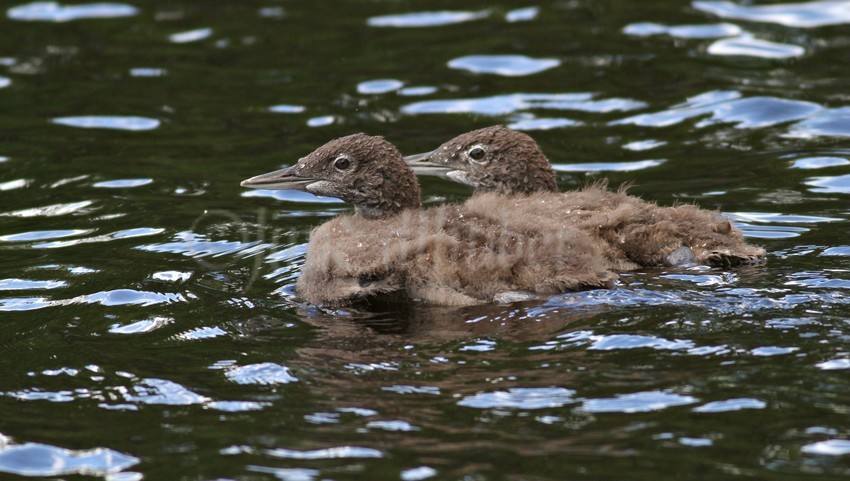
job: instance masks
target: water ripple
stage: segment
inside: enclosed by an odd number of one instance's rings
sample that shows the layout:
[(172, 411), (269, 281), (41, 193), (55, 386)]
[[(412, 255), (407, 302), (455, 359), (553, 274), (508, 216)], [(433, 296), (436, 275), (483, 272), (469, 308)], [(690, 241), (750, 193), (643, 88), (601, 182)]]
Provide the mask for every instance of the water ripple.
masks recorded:
[(151, 332), (174, 322), (174, 318), (157, 316), (152, 318), (139, 321), (124, 325), (115, 324), (109, 327), (108, 332), (114, 334), (121, 334), (125, 335), (130, 334), (137, 334)]
[(71, 240), (47, 242), (33, 244), (31, 248), (40, 248), (49, 249), (60, 248), (84, 244), (106, 242), (117, 240), (155, 235), (162, 233), (165, 230), (161, 228), (150, 228), (142, 227), (117, 231), (112, 233), (96, 236)]
[(764, 409), (767, 405), (767, 403), (758, 399), (748, 398), (737, 398), (727, 400), (710, 402), (693, 409), (694, 412), (705, 413), (712, 413), (738, 411), (745, 409)]
[(306, 123), (310, 127), (319, 127), (331, 125), (336, 121), (336, 117), (331, 115), (321, 116), (315, 117), (308, 119)]
[(651, 139), (646, 140), (630, 142), (621, 146), (624, 149), (634, 151), (642, 151), (649, 150), (660, 147), (665, 145), (669, 142)]
[(698, 399), (692, 396), (660, 391), (649, 391), (630, 394), (619, 395), (614, 398), (590, 399), (583, 402), (581, 409), (588, 412), (599, 413), (617, 412), (622, 413), (632, 413), (656, 411), (670, 407), (697, 403)]
[(806, 445), (801, 448), (802, 451), (807, 454), (811, 454), (833, 456), (837, 456), (850, 455), (850, 439), (829, 439), (831, 440), (822, 441)]
[(850, 164), (850, 160), (849, 159), (838, 157), (818, 156), (816, 157), (808, 157), (797, 159), (792, 163), (791, 168), (802, 169), (816, 169), (847, 165)]
[(160, 121), (156, 119), (136, 116), (76, 116), (72, 117), (63, 117), (51, 119), (51, 123), (81, 128), (92, 128), (121, 130), (132, 131), (140, 131), (153, 130), (160, 126)]
[(727, 23), (696, 25), (684, 25), (668, 26), (651, 22), (642, 22), (628, 25), (623, 29), (623, 33), (638, 36), (649, 36), (653, 35), (666, 34), (676, 38), (693, 39), (720, 38), (740, 35), (743, 31), (739, 26), (733, 24)]
[(382, 458), (384, 454), (380, 451), (375, 449), (353, 446), (339, 446), (330, 448), (304, 451), (286, 449), (280, 448), (265, 450), (265, 454), (277, 458), (305, 460), (332, 459), (367, 458)]
[(98, 182), (93, 184), (92, 186), (98, 188), (130, 188), (147, 185), (153, 182), (153, 179), (149, 178), (139, 178), (137, 179), (118, 179)]
[(54, 403), (66, 403), (77, 399), (76, 393), (68, 390), (54, 392), (50, 391), (45, 391), (35, 388), (16, 391), (12, 391), (4, 393), (0, 393), (22, 401), (46, 401)]
[(394, 79), (376, 79), (378, 80), (365, 81), (358, 84), (357, 89), (358, 93), (365, 94), (381, 94), (391, 92), (401, 88), (405, 85), (402, 81)]
[(46, 477), (70, 475), (83, 475), (103, 477), (123, 470), (140, 462), (139, 458), (106, 448), (96, 448), (88, 450), (72, 450), (39, 443), (26, 443), (18, 445), (0, 445), (0, 472), (11, 473), (22, 476), (41, 477)]
[(516, 130), (530, 131), (539, 130), (548, 130), (556, 128), (571, 127), (582, 125), (582, 122), (566, 118), (538, 118), (526, 113), (522, 118), (518, 119), (507, 125), (507, 127)]
[(457, 351), (464, 352), (493, 352), (496, 348), (496, 341), (491, 340), (487, 339), (477, 339), (469, 343), (464, 343)]
[(281, 481), (312, 481), (316, 480), (320, 474), (320, 470), (303, 468), (286, 468), (263, 466), (253, 464), (251, 465), (247, 465), (245, 469), (249, 471), (258, 473), (269, 474)]
[(8, 19), (23, 21), (33, 21), (64, 22), (83, 19), (110, 18), (133, 16), (138, 13), (138, 9), (130, 5), (115, 3), (95, 3), (64, 6), (56, 2), (35, 2), (11, 8), (7, 12)]
[[(790, 292), (786, 289), (757, 289), (723, 287), (703, 291), (689, 290), (657, 290), (626, 288), (577, 292), (552, 297), (544, 306), (551, 309), (568, 306), (572, 309), (600, 306), (609, 306), (621, 308), (643, 306), (683, 306), (698, 307), (715, 313), (732, 314), (781, 309), (792, 309), (809, 304), (818, 309), (831, 306), (842, 306), (850, 304), (850, 298), (840, 291)], [(784, 285), (789, 286), (850, 288), (850, 280), (832, 279), (819, 272), (801, 272), (792, 274)], [(570, 347), (585, 344), (594, 333), (581, 330), (583, 337), (541, 346), (534, 348), (545, 350)], [(711, 346), (712, 349), (723, 350), (725, 346)], [(694, 276), (692, 280), (699, 283), (699, 276)], [(669, 276), (682, 274), (666, 274)]]
[(265, 263), (284, 263), (282, 267), (276, 268), (273, 272), (263, 275), (266, 279), (273, 279), (284, 275), (288, 275), (280, 280), (284, 281), (294, 279), (297, 275), (297, 270), (305, 257), (307, 244), (298, 244), (268, 254), (265, 259)]
[(308, 192), (288, 190), (253, 189), (244, 191), (240, 195), (243, 197), (259, 197), (272, 198), (289, 202), (314, 203), (335, 203), (339, 204), (344, 202), (336, 198), (317, 196)]
[(815, 366), (822, 370), (843, 370), (850, 369), (850, 358), (842, 358), (840, 359), (835, 359), (819, 363)]
[(559, 407), (575, 402), (573, 398), (575, 391), (559, 387), (548, 387), (544, 388), (512, 388), (506, 391), (499, 391), (480, 393), (465, 397), (456, 403), (460, 406), (482, 409), (502, 408), (511, 409), (521, 409), (526, 410)]
[(842, 108), (826, 109), (819, 112), (807, 119), (793, 125), (785, 137), (808, 139), (821, 136), (827, 136), (850, 137), (850, 107), (840, 107)]
[(658, 166), (665, 162), (662, 158), (655, 160), (648, 160), (629, 162), (586, 163), (568, 164), (552, 164), (552, 168), (557, 171), (568, 172), (587, 172), (616, 171), (620, 172), (635, 171)]
[(338, 424), (340, 421), (340, 414), (338, 413), (319, 412), (310, 414), (304, 416), (305, 421), (312, 424)]
[(238, 412), (259, 411), (271, 405), (270, 403), (249, 401), (214, 401), (207, 404), (207, 407), (218, 411), (235, 413)]
[(437, 475), (437, 470), (427, 466), (421, 466), (416, 468), (406, 469), (400, 473), (400, 478), (404, 481), (419, 481), (430, 478)]
[(760, 357), (770, 357), (774, 356), (790, 354), (800, 349), (796, 347), (765, 346), (763, 347), (755, 348), (750, 351), (752, 355)]
[(286, 17), (286, 11), (283, 7), (275, 6), (272, 7), (262, 7), (258, 9), (258, 13), (261, 17), (278, 19)]
[(0, 216), (7, 217), (17, 217), (21, 218), (38, 217), (52, 217), (76, 213), (93, 204), (93, 201), (82, 201), (80, 202), (48, 205), (40, 207), (29, 208), (6, 212), (0, 212)]
[(25, 187), (31, 182), (27, 179), (17, 179), (10, 181), (4, 182), (0, 182), (0, 191), (6, 191), (18, 189)]
[(471, 113), (491, 116), (508, 114), (529, 109), (571, 110), (600, 113), (619, 111), (629, 111), (644, 108), (647, 104), (634, 100), (617, 98), (594, 100), (594, 95), (589, 93), (532, 94), (522, 93), (516, 93), (479, 98), (434, 100), (418, 102), (406, 105), (401, 108), (402, 113), (411, 115), (461, 113)]
[(675, 350), (690, 349), (695, 346), (694, 341), (676, 339), (672, 341), (654, 336), (626, 334), (614, 334), (616, 335), (592, 336), (593, 343), (586, 349), (591, 350), (600, 350), (605, 351), (626, 349), (649, 348), (659, 350)]
[(184, 295), (177, 293), (163, 293), (147, 291), (141, 291), (130, 289), (114, 289), (116, 290), (103, 291), (71, 299), (68, 303), (82, 302), (83, 303), (94, 303), (106, 306), (136, 305), (143, 306), (148, 306), (160, 304), (169, 304), (179, 302), (186, 302)]
[(159, 68), (152, 68), (138, 67), (136, 68), (131, 68), (129, 72), (131, 76), (136, 77), (160, 77), (164, 76), (168, 73), (167, 69)]
[(284, 104), (280, 104), (269, 107), (268, 111), (275, 113), (286, 113), (288, 114), (301, 113), (305, 111), (306, 107), (300, 105)]
[(55, 239), (75, 236), (87, 234), (93, 231), (92, 229), (67, 229), (65, 230), (55, 230), (33, 231), (0, 236), (0, 242), (17, 242), (38, 241), (50, 239)]
[(365, 427), (368, 429), (379, 429), (392, 432), (405, 432), (420, 431), (419, 427), (413, 425), (408, 422), (400, 420), (396, 420), (394, 421), (372, 421), (367, 423)]
[(540, 10), (539, 7), (534, 6), (532, 7), (520, 8), (509, 11), (505, 14), (505, 20), (511, 23), (519, 22), (528, 21), (535, 19), (538, 15)]
[(439, 88), (432, 86), (414, 86), (403, 88), (397, 91), (398, 95), (409, 96), (420, 96), (429, 95), (436, 92)]
[(191, 272), (185, 272), (175, 271), (162, 271), (156, 272), (150, 276), (151, 278), (157, 280), (167, 282), (184, 282), (191, 278), (192, 274)]
[(228, 370), (224, 375), (230, 380), (239, 384), (252, 384), (265, 385), (286, 384), (299, 381), (299, 379), (291, 374), (290, 370), (285, 366), (269, 362), (236, 367)]
[(81, 176), (76, 176), (68, 178), (64, 178), (54, 182), (49, 187), (53, 189), (88, 179), (91, 175), (79, 175)]
[(122, 394), (126, 401), (154, 405), (182, 405), (205, 404), (211, 400), (204, 396), (195, 393), (181, 385), (172, 381), (155, 378), (145, 378), (132, 387), (132, 391), (127, 391)]
[(191, 257), (216, 257), (234, 254), (242, 256), (248, 256), (267, 248), (271, 245), (260, 243), (256, 241), (252, 242), (228, 241), (224, 240), (216, 241), (206, 240), (206, 236), (187, 231), (175, 234), (176, 241), (164, 243), (148, 244), (135, 247), (140, 250), (152, 252), (181, 254)]
[[(344, 366), (347, 369), (358, 372), (369, 372), (381, 370), (382, 371), (398, 371), (399, 368), (397, 363), (390, 361), (378, 362), (366, 364), (362, 363), (350, 363)], [(384, 390), (392, 390), (392, 388), (381, 388)]]
[(226, 331), (217, 326), (209, 327), (201, 326), (203, 327), (197, 327), (180, 333), (173, 336), (173, 339), (184, 341), (193, 341), (209, 339), (225, 336), (228, 335)]
[(678, 439), (679, 443), (685, 446), (694, 447), (699, 447), (712, 446), (714, 442), (712, 439), (706, 438), (682, 437)]
[(804, 183), (815, 188), (809, 189), (813, 192), (822, 193), (850, 193), (850, 174), (844, 174), (846, 175), (816, 177), (808, 180)]
[(440, 388), (433, 386), (420, 386), (398, 385), (387, 387), (382, 387), (382, 391), (394, 392), (400, 394), (421, 394), (440, 395)]
[(850, 289), (850, 280), (844, 279), (838, 279), (829, 277), (827, 273), (820, 271), (817, 272), (809, 271), (799, 272), (789, 275), (789, 280), (785, 282), (785, 285), (796, 286), (800, 286), (814, 288), (823, 288)]
[(47, 299), (33, 297), (31, 298), (12, 298), (0, 299), (0, 312), (13, 312), (34, 310), (52, 306), (52, 302)]
[(779, 318), (768, 320), (765, 324), (765, 326), (770, 328), (786, 330), (798, 329), (805, 326), (820, 325), (822, 324), (811, 318)]
[(732, 91), (710, 91), (688, 99), (685, 103), (676, 105), (665, 111), (638, 115), (611, 122), (611, 126), (626, 124), (655, 127), (664, 127), (680, 123), (688, 119), (709, 114), (712, 116), (698, 123), (697, 127), (704, 127), (721, 123), (734, 123), (736, 128), (760, 128), (810, 117), (823, 110), (821, 106), (811, 102), (797, 101), (771, 97), (760, 97), (740, 98), (740, 93)]
[(741, 230), (745, 237), (751, 238), (770, 239), (786, 239), (800, 236), (802, 234), (810, 231), (810, 229), (802, 227), (786, 226), (788, 225), (777, 226), (755, 225), (743, 222), (736, 222), (736, 226)]
[(713, 43), (708, 47), (707, 52), (712, 55), (731, 56), (749, 56), (770, 59), (785, 59), (803, 56), (805, 53), (805, 48), (800, 46), (773, 42), (756, 38), (751, 35), (742, 35), (738, 37), (722, 39)]
[(752, 212), (732, 212), (725, 215), (735, 221), (771, 223), (814, 223), (843, 221), (844, 219), (832, 217), (816, 216), (788, 214), (774, 213)]
[(357, 407), (342, 407), (337, 409), (337, 411), (343, 413), (349, 413), (354, 414), (358, 416), (365, 417), (374, 416), (378, 414), (378, 412), (370, 409), (361, 408)]
[(385, 27), (410, 28), (440, 26), (448, 25), (472, 21), (488, 17), (490, 13), (488, 10), (476, 11), (437, 11), (421, 12), (371, 17), (367, 21), (368, 25), (374, 27)]
[(176, 33), (169, 35), (169, 40), (170, 42), (179, 44), (195, 42), (205, 39), (211, 36), (214, 30), (210, 28), (201, 28), (193, 30)]
[(0, 291), (19, 290), (36, 290), (40, 289), (47, 290), (59, 288), (67, 286), (67, 282), (63, 281), (52, 281), (54, 280), (38, 281), (14, 278), (10, 278), (8, 279), (0, 279)]
[(809, 28), (850, 23), (850, 1), (844, 0), (822, 0), (803, 3), (793, 3), (753, 6), (754, 5), (740, 5), (727, 1), (694, 1), (692, 5), (696, 9), (725, 18), (731, 18), (749, 21), (772, 23), (793, 27)]
[(451, 60), (448, 64), (449, 68), (466, 70), (475, 73), (486, 73), (512, 77), (517, 76), (525, 76), (539, 73), (560, 66), (560, 60), (548, 58), (533, 58), (523, 55), (470, 55)]

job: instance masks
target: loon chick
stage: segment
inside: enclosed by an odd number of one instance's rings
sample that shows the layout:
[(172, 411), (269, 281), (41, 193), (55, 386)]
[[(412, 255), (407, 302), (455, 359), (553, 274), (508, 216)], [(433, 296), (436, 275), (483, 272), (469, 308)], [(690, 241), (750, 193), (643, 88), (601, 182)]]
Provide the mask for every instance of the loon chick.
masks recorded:
[[(339, 198), (354, 205), (356, 214), (338, 216), (311, 231), (305, 263), (295, 291), (312, 304), (336, 306), (393, 295), (443, 305), (462, 306), (517, 299), (528, 293), (551, 294), (584, 289), (610, 287), (617, 276), (609, 270), (602, 246), (583, 231), (571, 226), (569, 220), (555, 221), (517, 216), (503, 220), (498, 212), (506, 210), (504, 195), (489, 194), (477, 197), (472, 205), (447, 205), (420, 210), (419, 191), (415, 175), (394, 146), (380, 137), (356, 134), (331, 141), (298, 161), (294, 166), (254, 177), (242, 182), (242, 186), (254, 188), (304, 190), (315, 194)], [(495, 209), (480, 208), (490, 198)]]
[[(510, 195), (521, 215), (553, 220), (567, 220), (593, 237), (603, 239), (608, 245), (606, 252), (613, 269), (621, 270), (664, 265), (703, 264), (720, 267), (731, 267), (763, 261), (765, 249), (747, 244), (740, 230), (717, 212), (705, 210), (693, 205), (663, 207), (626, 194), (624, 189), (611, 193), (604, 182), (589, 186), (579, 191), (558, 192), (555, 173), (537, 143), (528, 135), (497, 125), (465, 133), (445, 143), (434, 151), (405, 158), (417, 174), (442, 175), (456, 182), (473, 187), (478, 192), (494, 192)], [(528, 208), (529, 204), (537, 205), (536, 209)]]

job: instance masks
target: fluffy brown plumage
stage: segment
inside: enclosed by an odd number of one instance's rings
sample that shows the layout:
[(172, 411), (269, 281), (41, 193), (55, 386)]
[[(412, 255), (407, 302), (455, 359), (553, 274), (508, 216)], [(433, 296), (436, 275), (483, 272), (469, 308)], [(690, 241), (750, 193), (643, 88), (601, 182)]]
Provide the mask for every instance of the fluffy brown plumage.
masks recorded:
[[(566, 223), (605, 243), (604, 253), (614, 270), (628, 270), (643, 266), (655, 266), (693, 262), (722, 267), (730, 267), (762, 261), (765, 254), (764, 249), (747, 244), (741, 232), (717, 212), (704, 210), (692, 205), (662, 207), (622, 192), (610, 192), (603, 183), (579, 191), (557, 192), (556, 177), (537, 143), (527, 135), (498, 125), (463, 134), (447, 142), (432, 152), (405, 158), (418, 173), (440, 173), (450, 179), (475, 188), (477, 192), (495, 192), (508, 195), (512, 202), (500, 207), (507, 209), (505, 216), (523, 216), (541, 223), (557, 221)], [(476, 196), (466, 203), (467, 207), (478, 206), (479, 210), (493, 209), (498, 205), (489, 197)]]
[[(596, 240), (566, 221), (550, 220), (543, 222), (523, 216), (505, 216), (506, 208), (481, 208), (478, 204), (450, 205), (420, 210), (415, 176), (394, 146), (382, 138), (357, 134), (332, 141), (300, 160), (296, 166), (245, 180), (243, 186), (261, 188), (298, 189), (340, 198), (354, 204), (357, 213), (338, 217), (311, 231), (306, 261), (295, 290), (309, 302), (321, 305), (342, 305), (392, 294), (442, 305), (470, 305), (491, 302), (507, 293), (528, 292), (551, 294), (574, 290), (610, 286), (617, 276), (606, 268), (609, 264)], [(505, 202), (505, 197), (492, 194), (475, 198), (475, 202)]]
[[(697, 263), (722, 267), (728, 267), (757, 262), (765, 255), (762, 248), (747, 244), (742, 235), (728, 220), (711, 211), (707, 211), (692, 205), (682, 205), (675, 207), (661, 207), (625, 193), (608, 191), (604, 185), (593, 185), (582, 190), (562, 193), (541, 192), (527, 195), (502, 196), (503, 201), (495, 201), (491, 196), (478, 194), (463, 204), (473, 212), (505, 209), (505, 216), (520, 216), (530, 223), (560, 222), (582, 231), (592, 238), (601, 241), (602, 253), (609, 262), (608, 267), (616, 271), (627, 271), (640, 267), (659, 266), (683, 263)], [(680, 260), (682, 246), (693, 252)]]
[(462, 205), (449, 205), (423, 210), (409, 210), (395, 216), (366, 222), (357, 216), (341, 216), (315, 229), (311, 234), (306, 261), (296, 290), (310, 302), (334, 305), (345, 304), (355, 300), (393, 293), (440, 305), (470, 305), (491, 302), (499, 295), (509, 292), (524, 291), (546, 294), (608, 286), (617, 277), (606, 269), (607, 264), (597, 244), (584, 233), (569, 226), (552, 224), (530, 225), (522, 218), (506, 223), (492, 215), (492, 210), (479, 211)]

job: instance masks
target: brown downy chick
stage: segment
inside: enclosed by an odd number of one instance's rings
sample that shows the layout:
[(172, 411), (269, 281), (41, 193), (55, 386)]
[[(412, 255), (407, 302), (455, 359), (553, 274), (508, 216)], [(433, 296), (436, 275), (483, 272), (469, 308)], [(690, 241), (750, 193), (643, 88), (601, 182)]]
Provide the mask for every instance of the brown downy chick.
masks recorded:
[(392, 295), (444, 305), (470, 305), (517, 298), (511, 294), (527, 292), (546, 294), (609, 286), (617, 276), (606, 269), (607, 263), (597, 242), (584, 232), (569, 225), (556, 222), (529, 222), (525, 219), (501, 219), (501, 210), (483, 212), (460, 205), (448, 205), (425, 210), (419, 210), (419, 192), (414, 175), (396, 148), (382, 138), (357, 134), (332, 141), (300, 160), (295, 166), (254, 177), (243, 182), (243, 187), (304, 190), (320, 195), (336, 197), (354, 204), (356, 214), (340, 216), (314, 229), (311, 233), (305, 264), (295, 290), (309, 302), (321, 305), (340, 305)]
[[(591, 186), (583, 190), (557, 193), (556, 176), (536, 142), (528, 135), (500, 126), (494, 126), (463, 134), (445, 143), (434, 151), (405, 158), (417, 174), (438, 174), (473, 188), (478, 192), (490, 192), (509, 195), (515, 199), (514, 214), (536, 218), (541, 222), (572, 219), (570, 224), (607, 243), (605, 254), (614, 270), (627, 270), (643, 266), (675, 265), (696, 263), (722, 267), (731, 267), (763, 261), (765, 251), (761, 248), (747, 244), (740, 231), (717, 212), (704, 210), (692, 205), (661, 207), (621, 192), (609, 192), (604, 184)], [(491, 200), (476, 203), (486, 210)]]

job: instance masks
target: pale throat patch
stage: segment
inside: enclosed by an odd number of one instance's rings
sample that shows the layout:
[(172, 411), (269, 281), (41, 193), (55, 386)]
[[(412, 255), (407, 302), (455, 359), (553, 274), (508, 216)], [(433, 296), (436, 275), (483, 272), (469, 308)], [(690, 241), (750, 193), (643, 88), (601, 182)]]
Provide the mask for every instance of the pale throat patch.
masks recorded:
[(458, 183), (469, 186), (474, 187), (476, 186), (474, 182), (470, 179), (467, 172), (459, 170), (453, 170), (446, 173), (446, 177)]
[(336, 197), (331, 194), (332, 190), (333, 183), (328, 181), (321, 180), (321, 181), (314, 182), (307, 185), (303, 188), (308, 192), (319, 196)]

